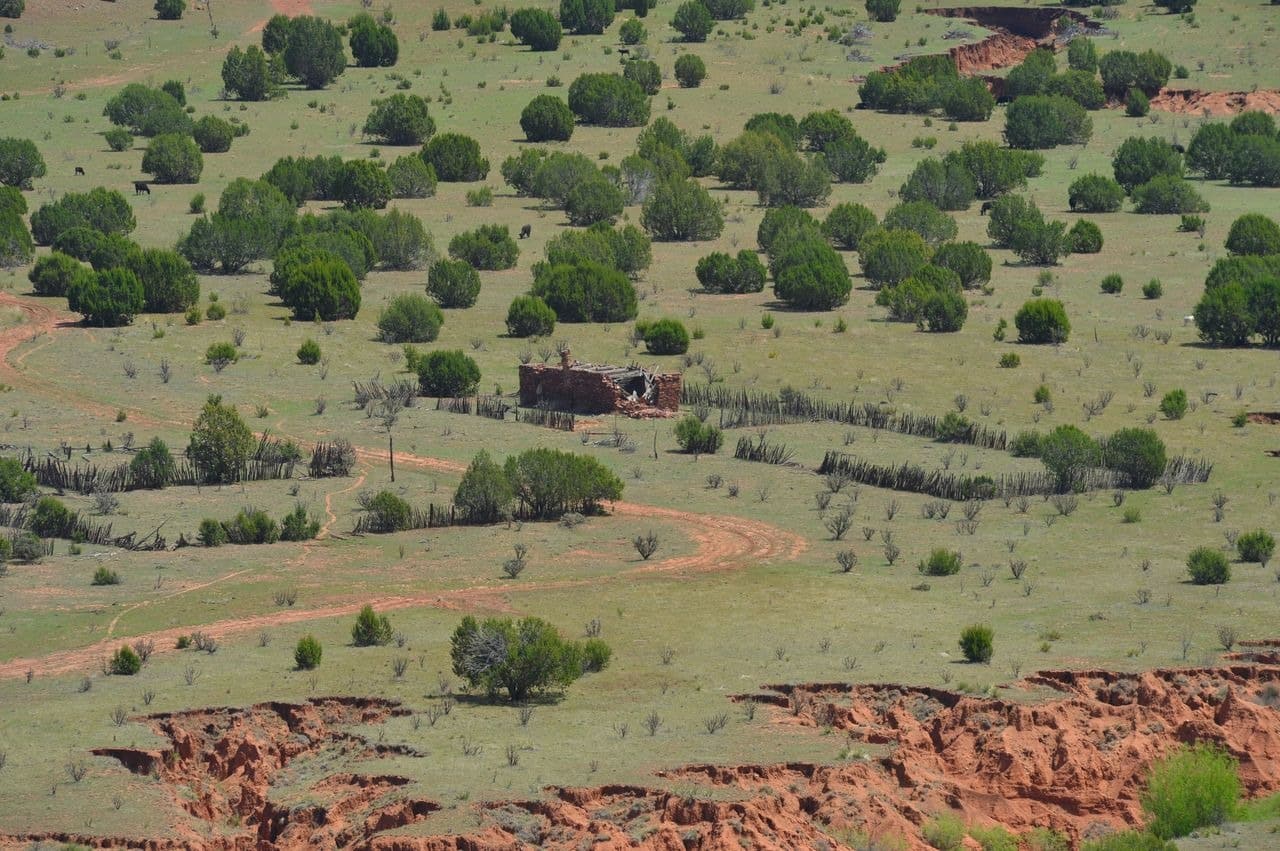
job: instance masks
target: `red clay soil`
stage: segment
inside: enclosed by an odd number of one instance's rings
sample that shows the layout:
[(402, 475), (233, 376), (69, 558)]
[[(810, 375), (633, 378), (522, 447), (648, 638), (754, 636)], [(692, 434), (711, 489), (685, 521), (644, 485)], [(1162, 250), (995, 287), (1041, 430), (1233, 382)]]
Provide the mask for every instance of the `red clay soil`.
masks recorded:
[[(1251, 796), (1280, 790), (1280, 668), (1264, 647), (1253, 655), (1269, 664), (1236, 664), (1221, 668), (1165, 669), (1136, 674), (1097, 671), (1041, 671), (1012, 687), (1052, 691), (1059, 696), (1038, 702), (980, 698), (937, 689), (884, 685), (813, 684), (769, 686), (767, 693), (736, 696), (774, 707), (771, 723), (830, 728), (857, 744), (887, 746), (888, 755), (836, 764), (692, 765), (658, 775), (681, 785), (682, 793), (640, 786), (550, 787), (544, 800), (482, 804), (480, 830), (464, 836), (387, 836), (386, 831), (419, 821), (437, 806), (406, 795), (408, 780), (390, 775), (336, 774), (313, 785), (310, 795), (328, 803), (290, 809), (271, 803), (272, 784), (289, 762), (326, 751), (368, 758), (388, 751), (336, 727), (374, 723), (408, 712), (394, 702), (339, 698), (148, 716), (145, 720), (171, 744), (162, 750), (101, 749), (96, 754), (113, 757), (133, 773), (154, 775), (172, 788), (175, 810), (182, 810), (173, 838), (0, 837), (0, 844), (51, 838), (102, 847), (241, 849), (361, 848), (382, 851), (506, 851), (523, 847), (650, 851), (847, 848), (839, 838), (853, 832), (904, 837), (911, 849), (926, 849), (920, 825), (941, 811), (954, 811), (968, 823), (997, 824), (1017, 833), (1042, 825), (1064, 832), (1074, 841), (1142, 823), (1139, 797), (1148, 766), (1182, 742), (1214, 742), (1239, 760), (1241, 781)], [(691, 789), (717, 786), (719, 793), (703, 798)]]
[(1165, 88), (1152, 99), (1149, 106), (1153, 109), (1167, 112), (1202, 115), (1233, 115), (1248, 110), (1257, 110), (1272, 114), (1280, 113), (1280, 90), (1260, 90), (1245, 92), (1216, 92), (1191, 89), (1171, 89)]
[(1280, 425), (1280, 412), (1249, 412), (1247, 416), (1248, 421), (1258, 424), (1273, 425)]
[(162, 749), (100, 748), (93, 754), (113, 758), (132, 773), (149, 776), (167, 785), (173, 799), (172, 835), (165, 837), (24, 836), (0, 838), (0, 844), (46, 840), (74, 842), (95, 847), (143, 847), (156, 849), (286, 849), (359, 847), (378, 833), (417, 822), (440, 808), (432, 802), (403, 796), (409, 779), (392, 775), (332, 774), (310, 787), (308, 798), (325, 802), (288, 809), (269, 799), (273, 784), (290, 762), (323, 754), (328, 758), (370, 758), (388, 754), (421, 756), (415, 752), (375, 745), (338, 728), (359, 724), (375, 724), (410, 712), (395, 702), (360, 698), (319, 698), (301, 704), (265, 703), (242, 709), (219, 708), (152, 715), (141, 719), (170, 743)]
[(977, 43), (962, 45), (951, 48), (949, 52), (960, 74), (973, 74), (1019, 65), (1024, 58), (1038, 47), (1040, 43), (1033, 39), (1004, 32), (998, 32)]

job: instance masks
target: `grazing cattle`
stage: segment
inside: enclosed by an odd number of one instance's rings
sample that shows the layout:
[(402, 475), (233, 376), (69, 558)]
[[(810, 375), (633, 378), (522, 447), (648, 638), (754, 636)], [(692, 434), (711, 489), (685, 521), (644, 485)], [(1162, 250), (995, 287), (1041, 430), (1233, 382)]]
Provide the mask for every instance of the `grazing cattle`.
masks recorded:
[(1186, 152), (1185, 148), (1182, 144), (1172, 143), (1171, 148), (1176, 152), (1180, 154), (1185, 154)]
[(531, 234), (531, 225), (525, 224), (527, 225), (522, 226), (519, 233), (519, 238), (521, 239), (528, 238)]
[(982, 203), (980, 210), (980, 215), (985, 215), (994, 207), (994, 202), (990, 201), (986, 201)]
[(148, 183), (141, 181), (134, 181), (135, 195), (140, 194), (151, 194)]
[(79, 176), (83, 176), (86, 174), (84, 168), (77, 165), (74, 170), (74, 174)]

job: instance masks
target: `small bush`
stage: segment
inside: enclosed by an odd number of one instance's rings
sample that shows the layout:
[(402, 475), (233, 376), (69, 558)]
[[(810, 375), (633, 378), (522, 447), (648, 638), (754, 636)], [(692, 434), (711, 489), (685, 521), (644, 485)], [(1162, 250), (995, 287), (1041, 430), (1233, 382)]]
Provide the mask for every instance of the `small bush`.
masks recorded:
[(1181, 748), (1153, 765), (1148, 776), (1147, 787), (1142, 799), (1143, 808), (1151, 818), (1147, 829), (1160, 840), (1186, 836), (1198, 828), (1220, 825), (1233, 814), (1242, 791), (1236, 759), (1213, 744), (1199, 744)]
[(1136, 88), (1134, 88), (1129, 91), (1125, 101), (1126, 113), (1129, 117), (1133, 117), (1137, 118), (1144, 117), (1150, 112), (1150, 101), (1146, 94)]
[(1000, 368), (1016, 368), (1020, 366), (1020, 356), (1015, 352), (1008, 352), (1001, 355), (999, 362)]
[(1087, 254), (1095, 254), (1101, 252), (1103, 245), (1103, 237), (1100, 228), (1094, 223), (1080, 218), (1066, 234), (1067, 249), (1070, 253)]
[(519, 338), (535, 336), (547, 336), (554, 331), (556, 320), (556, 313), (539, 296), (517, 296), (510, 305), (506, 320), (506, 325), (510, 336)]
[[(921, 831), (923, 837), (931, 846), (939, 851), (962, 851), (966, 834), (966, 829), (964, 823), (954, 815), (944, 814), (931, 819), (922, 826)], [(868, 6), (879, 0), (868, 0)], [(899, 0), (891, 0), (896, 4)]]
[(322, 648), (320, 642), (310, 633), (298, 640), (294, 653), (294, 660), (296, 667), (300, 670), (313, 670), (320, 664), (322, 656)]
[(435, 350), (424, 355), (418, 365), (419, 384), (422, 395), (434, 397), (458, 397), (471, 395), (475, 392), (481, 377), (479, 368), (474, 360), (460, 350)]
[(112, 656), (108, 663), (108, 670), (111, 675), (133, 676), (141, 670), (142, 661), (139, 655), (128, 645), (122, 645)]
[(119, 574), (115, 571), (110, 569), (105, 566), (99, 566), (95, 571), (91, 579), (91, 585), (96, 586), (107, 586), (120, 584), (121, 580)]
[(1188, 401), (1185, 391), (1179, 388), (1167, 392), (1161, 400), (1159, 407), (1160, 412), (1171, 420), (1178, 420), (1184, 417), (1188, 408)]
[(1021, 307), (1015, 316), (1015, 324), (1019, 332), (1019, 342), (1037, 344), (1063, 342), (1068, 338), (1070, 331), (1070, 323), (1066, 315), (1065, 309), (1060, 301), (1042, 298), (1028, 301)]
[(390, 643), (393, 637), (392, 629), (388, 617), (376, 615), (371, 605), (365, 605), (359, 613), (351, 631), (353, 644), (358, 647), (375, 646), (381, 646)]
[(959, 552), (951, 551), (941, 548), (935, 548), (929, 556), (918, 564), (918, 569), (921, 574), (932, 576), (948, 576), (957, 574), (962, 568), (962, 557)]
[(114, 152), (121, 152), (129, 150), (133, 144), (133, 136), (129, 131), (123, 128), (114, 128), (104, 132), (104, 138), (110, 150)]
[(676, 424), (675, 431), (676, 440), (682, 451), (693, 454), (715, 454), (721, 446), (723, 441), (723, 434), (719, 428), (702, 422), (697, 416), (690, 415), (683, 418)]
[(437, 337), (444, 318), (439, 306), (419, 294), (409, 293), (397, 296), (384, 308), (377, 321), (379, 340), (388, 343), (421, 343), (434, 341)]
[(201, 521), (197, 534), (197, 539), (204, 547), (214, 547), (221, 546), (227, 543), (228, 537), (227, 532), (223, 524), (215, 519), (207, 518)]
[(239, 359), (239, 351), (233, 342), (223, 342), (210, 343), (205, 354), (205, 363), (213, 366), (219, 370), (229, 364), (234, 363)]
[(369, 523), (373, 532), (388, 533), (407, 530), (411, 523), (412, 510), (407, 502), (392, 492), (384, 490), (373, 496), (368, 505)]
[(994, 632), (990, 626), (984, 625), (972, 625), (963, 629), (959, 642), (960, 648), (966, 660), (971, 663), (989, 663), (993, 653), (993, 646)]
[(483, 225), (475, 230), (458, 234), (451, 239), (448, 249), (450, 255), (456, 259), (465, 261), (476, 269), (492, 271), (507, 269), (514, 266), (519, 256), (519, 250), (506, 225)]
[(1193, 585), (1226, 584), (1230, 578), (1230, 567), (1226, 556), (1219, 550), (1208, 547), (1198, 547), (1187, 556), (1187, 566)]
[(443, 308), (468, 308), (474, 305), (478, 297), (481, 286), (480, 278), (476, 270), (465, 261), (440, 260), (433, 264), (428, 275), (427, 293)]
[(1160, 280), (1154, 278), (1143, 285), (1142, 291), (1145, 298), (1151, 300), (1155, 300), (1161, 298), (1163, 294), (1163, 287)]
[(1123, 280), (1121, 276), (1113, 273), (1104, 277), (1100, 285), (1102, 293), (1109, 294), (1119, 294), (1123, 288)]
[(313, 365), (319, 363), (321, 356), (321, 350), (319, 345), (312, 338), (306, 338), (297, 351), (297, 358), (299, 362), (305, 365)]
[(1236, 540), (1237, 551), (1242, 562), (1256, 562), (1265, 566), (1272, 557), (1275, 549), (1275, 541), (1272, 535), (1263, 530), (1258, 530), (1242, 534)]
[(707, 73), (705, 64), (701, 57), (691, 53), (685, 53), (676, 59), (674, 66), (674, 75), (681, 88), (697, 88), (705, 78)]
[(637, 331), (641, 332), (647, 349), (651, 354), (664, 355), (683, 354), (688, 350), (690, 338), (688, 332), (682, 323), (675, 319), (665, 318), (649, 323), (637, 323)]

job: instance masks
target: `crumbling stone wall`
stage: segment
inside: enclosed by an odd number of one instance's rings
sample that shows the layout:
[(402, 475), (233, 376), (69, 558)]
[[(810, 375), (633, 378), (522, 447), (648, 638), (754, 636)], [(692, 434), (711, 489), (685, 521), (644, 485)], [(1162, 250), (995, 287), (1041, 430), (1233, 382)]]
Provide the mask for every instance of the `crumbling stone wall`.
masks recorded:
[(652, 401), (631, 399), (631, 391), (618, 384), (607, 370), (585, 368), (578, 364), (522, 364), (519, 368), (519, 403), (525, 407), (545, 405), (555, 409), (591, 414), (622, 413), (632, 416), (659, 415), (663, 412), (673, 412), (679, 409), (683, 377), (678, 373), (647, 375), (654, 389)]

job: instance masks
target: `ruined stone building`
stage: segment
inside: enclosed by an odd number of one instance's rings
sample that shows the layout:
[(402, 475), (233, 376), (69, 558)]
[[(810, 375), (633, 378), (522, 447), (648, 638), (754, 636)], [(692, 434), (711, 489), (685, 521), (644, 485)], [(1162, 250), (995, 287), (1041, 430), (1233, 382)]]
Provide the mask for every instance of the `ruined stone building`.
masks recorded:
[(679, 373), (656, 373), (633, 365), (625, 367), (582, 363), (572, 360), (570, 352), (564, 351), (559, 364), (522, 364), (519, 368), (519, 389), (520, 405), (527, 407), (541, 407), (587, 414), (619, 413), (634, 417), (668, 417), (679, 409), (683, 376)]

